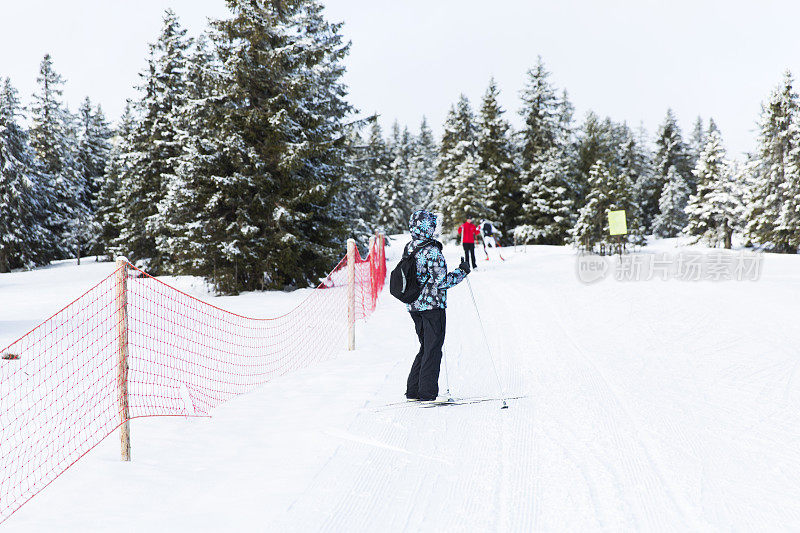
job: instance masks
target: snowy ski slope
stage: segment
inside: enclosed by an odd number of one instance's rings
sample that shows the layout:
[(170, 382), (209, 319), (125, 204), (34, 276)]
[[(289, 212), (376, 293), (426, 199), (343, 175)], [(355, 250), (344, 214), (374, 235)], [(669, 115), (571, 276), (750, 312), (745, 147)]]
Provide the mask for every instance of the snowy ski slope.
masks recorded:
[[(484, 262), (470, 278), (506, 394), (520, 397), (501, 412), (499, 402), (432, 408), (388, 404), (402, 400), (406, 373), (416, 350), (412, 324), (401, 304), (384, 294), (374, 317), (357, 329), (357, 350), (279, 379), (216, 410), (211, 419), (141, 419), (131, 423), (133, 462), (120, 463), (117, 439), (113, 435), (0, 527), (4, 531), (387, 531), (782, 530), (800, 528), (800, 386), (796, 308), (800, 303), (800, 257), (768, 255), (759, 281), (712, 282), (660, 281), (580, 283), (576, 276), (574, 252), (566, 247), (528, 247), (526, 254), (505, 250), (506, 263)], [(0, 345), (59, 307), (114, 266), (90, 263), (77, 267), (65, 263), (41, 271), (0, 276)], [(449, 291), (447, 367), (439, 384), (459, 397), (497, 395), (497, 386), (466, 285)], [(270, 317), (287, 310), (304, 295), (302, 291), (215, 298), (214, 304), (245, 314)], [(675, 251), (674, 241), (661, 241), (641, 252)], [(451, 268), (457, 263), (458, 249), (445, 250)], [(171, 280), (189, 290), (191, 279)]]

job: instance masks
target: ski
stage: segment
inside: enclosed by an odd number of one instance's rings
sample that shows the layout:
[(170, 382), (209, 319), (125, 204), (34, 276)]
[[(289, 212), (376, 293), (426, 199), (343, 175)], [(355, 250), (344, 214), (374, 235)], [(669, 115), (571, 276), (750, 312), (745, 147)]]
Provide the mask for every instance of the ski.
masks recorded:
[(482, 397), (454, 398), (451, 397), (446, 400), (442, 398), (442, 399), (422, 401), (423, 400), (408, 400), (389, 403), (378, 407), (378, 410), (406, 407), (415, 406), (420, 406), (433, 403), (460, 402), (478, 399)]
[(525, 394), (521, 396), (513, 396), (504, 398), (498, 397), (473, 397), (457, 398), (439, 399), (430, 401), (408, 400), (400, 402), (389, 403), (379, 407), (376, 411), (395, 408), (409, 407), (416, 406), (422, 408), (436, 407), (454, 405), (465, 405), (493, 401), (499, 402), (519, 399), (527, 397)]
[(516, 399), (524, 398), (527, 396), (515, 396), (517, 397), (498, 398), (474, 398), (458, 399), (440, 400), (424, 402), (418, 402), (421, 408), (428, 408), (446, 406), (466, 405), (486, 402), (495, 401), (506, 401)]

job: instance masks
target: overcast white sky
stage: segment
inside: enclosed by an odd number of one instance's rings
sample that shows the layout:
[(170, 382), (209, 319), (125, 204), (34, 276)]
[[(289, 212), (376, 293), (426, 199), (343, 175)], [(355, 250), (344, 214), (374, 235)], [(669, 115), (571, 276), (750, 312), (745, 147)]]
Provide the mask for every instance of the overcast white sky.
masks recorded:
[[(347, 64), (351, 101), (366, 114), (377, 110), (386, 128), (395, 118), (415, 129), (424, 113), (437, 133), (451, 103), (463, 92), (477, 105), (491, 75), (498, 81), (509, 120), (518, 125), (518, 95), (527, 71), (541, 54), (557, 87), (567, 87), (580, 120), (588, 109), (654, 132), (670, 105), (675, 111), (687, 136), (697, 114), (715, 119), (732, 154), (752, 149), (759, 107), (786, 68), (800, 74), (800, 2), (789, 0), (602, 0), (401, 0), (323, 0), (330, 20), (345, 21), (344, 35), (354, 43)], [(44, 53), (52, 53), (56, 68), (68, 81), (64, 95), (74, 110), (85, 95), (102, 104), (110, 118), (117, 119), (144, 63), (148, 44), (158, 36), (163, 9), (172, 6), (192, 35), (202, 31), (207, 17), (226, 16), (224, 0), (0, 0), (0, 76), (10, 76), (26, 102), (34, 88), (39, 63)]]

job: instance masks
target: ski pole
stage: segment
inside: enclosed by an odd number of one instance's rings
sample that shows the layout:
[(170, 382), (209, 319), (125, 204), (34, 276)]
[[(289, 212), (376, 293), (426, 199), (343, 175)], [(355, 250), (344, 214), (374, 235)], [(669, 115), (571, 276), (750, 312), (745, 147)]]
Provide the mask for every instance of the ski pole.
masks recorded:
[(452, 399), (449, 384), (449, 374), (448, 376), (447, 362), (446, 351), (443, 347), (443, 353), (444, 365), (446, 380), (446, 387), (447, 401), (450, 402), (454, 400)]
[(474, 295), (468, 276), (466, 279), (472, 301), (476, 311), (486, 346), (488, 355), (492, 365), (497, 381), (502, 401), (502, 405), (501, 409), (507, 409), (508, 407), (505, 397), (505, 394), (496, 367), (491, 351), (486, 333)]

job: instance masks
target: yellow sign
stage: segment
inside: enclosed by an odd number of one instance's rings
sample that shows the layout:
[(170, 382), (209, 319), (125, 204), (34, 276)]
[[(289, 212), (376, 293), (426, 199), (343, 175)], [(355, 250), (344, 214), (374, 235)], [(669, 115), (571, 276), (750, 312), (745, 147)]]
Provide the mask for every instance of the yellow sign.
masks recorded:
[(627, 227), (625, 210), (618, 210), (608, 212), (609, 230), (610, 235), (623, 235), (627, 234)]

